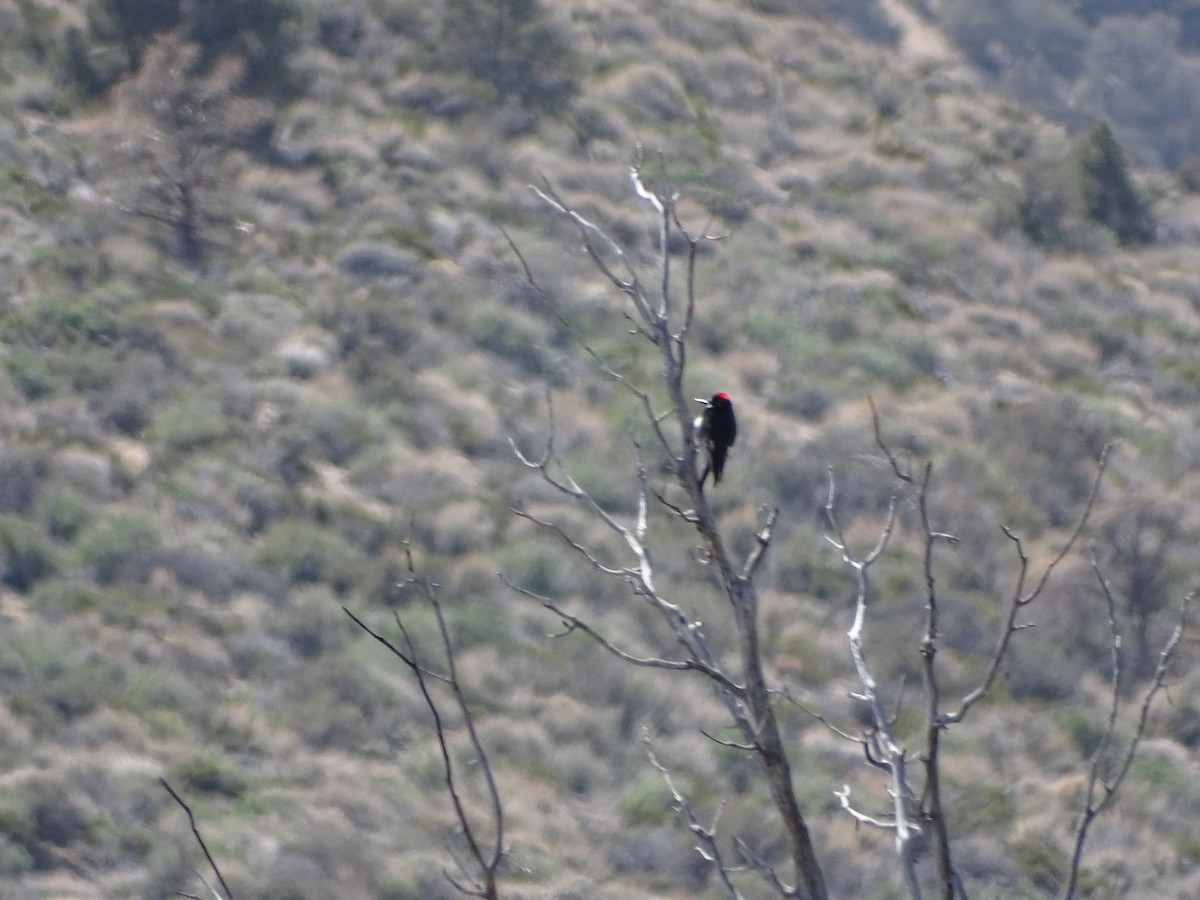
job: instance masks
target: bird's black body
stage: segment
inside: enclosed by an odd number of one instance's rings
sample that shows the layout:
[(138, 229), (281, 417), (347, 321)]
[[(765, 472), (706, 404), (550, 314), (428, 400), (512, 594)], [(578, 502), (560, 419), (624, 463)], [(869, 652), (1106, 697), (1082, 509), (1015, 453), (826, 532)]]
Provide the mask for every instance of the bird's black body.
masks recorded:
[(735, 443), (737, 434), (737, 425), (732, 403), (728, 395), (723, 392), (718, 392), (707, 401), (705, 409), (695, 422), (696, 439), (709, 456), (700, 481), (701, 488), (710, 470), (715, 485), (721, 480), (729, 448)]

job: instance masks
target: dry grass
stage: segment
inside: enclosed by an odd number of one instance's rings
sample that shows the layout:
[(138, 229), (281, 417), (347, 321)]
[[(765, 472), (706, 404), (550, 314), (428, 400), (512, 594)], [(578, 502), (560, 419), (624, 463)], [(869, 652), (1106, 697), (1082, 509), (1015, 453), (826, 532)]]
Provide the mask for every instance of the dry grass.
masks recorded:
[[(845, 639), (851, 583), (820, 536), (828, 466), (838, 477), (840, 512), (855, 546), (873, 544), (893, 485), (870, 437), (869, 394), (895, 447), (935, 459), (937, 516), (964, 543), (938, 560), (948, 603), (944, 677), (958, 691), (979, 675), (1016, 562), (999, 525), (1017, 526), (1040, 564), (1063, 537), (1104, 438), (1123, 436), (1103, 502), (1133, 485), (1192, 510), (1197, 500), (1200, 290), (1190, 250), (1200, 219), (1194, 195), (1162, 193), (1160, 244), (1140, 251), (1044, 253), (995, 221), (1020, 177), (1016, 146), (1056, 140), (1054, 129), (978, 91), (925, 25), (907, 20), (903, 53), (890, 55), (818, 20), (769, 11), (781, 4), (645, 4), (611, 0), (567, 5), (583, 69), (581, 93), (563, 115), (521, 132), (514, 110), (486, 108), (453, 73), (430, 71), (415, 48), (432, 8), (362, 3), (367, 39), (345, 57), (309, 45), (310, 93), (278, 108), (272, 153), (242, 159), (230, 175), (244, 229), (204, 275), (179, 270), (126, 219), (89, 201), (86, 179), (13, 181), (0, 262), (13, 302), (0, 313), (1, 512), (32, 524), (57, 566), (26, 591), (0, 587), (0, 767), (13, 810), (0, 803), (0, 895), (17, 897), (150, 897), (191, 889), (195, 847), (153, 778), (178, 772), (239, 896), (436, 898), (450, 893), (439, 873), (455, 840), (425, 713), (402, 668), (343, 621), (344, 603), (394, 635), (393, 607), (432, 657), (433, 619), (398, 583), (403, 539), (443, 590), (467, 686), (508, 807), (510, 896), (535, 898), (716, 896), (638, 743), (643, 729), (706, 815), (726, 801), (725, 832), (773, 841), (763, 793), (738, 755), (698, 735), (722, 730), (727, 716), (700, 681), (628, 669), (576, 637), (549, 637), (559, 623), (498, 583), (497, 570), (553, 592), (635, 653), (674, 653), (640, 601), (506, 508), (520, 501), (624, 564), (623, 546), (514, 463), (506, 438), (535, 453), (546, 439), (548, 386), (566, 462), (622, 516), (631, 515), (634, 402), (602, 377), (526, 285), (497, 225), (515, 237), (546, 289), (607, 358), (652, 381), (658, 362), (622, 334), (618, 298), (592, 272), (575, 239), (526, 189), (542, 175), (629, 246), (645, 277), (653, 278), (654, 228), (630, 191), (626, 168), (639, 141), (687, 197), (686, 221), (727, 235), (702, 254), (689, 390), (732, 392), (743, 428), (725, 485), (712, 495), (731, 543), (745, 551), (764, 504), (781, 505), (780, 531), (761, 587), (769, 673), (845, 728), (861, 721)], [(1080, 560), (1071, 560), (993, 698), (947, 738), (946, 768), (965, 872), (984, 897), (998, 883), (1033, 897), (1043, 860), (1031, 848), (1065, 848), (1089, 745), (1105, 708), (1102, 612)], [(1160, 714), (1116, 817), (1099, 822), (1087, 866), (1114, 897), (1192, 896), (1195, 712), (1183, 684)], [(792, 708), (784, 718), (801, 793), (840, 896), (884, 897), (895, 873), (890, 837), (858, 829), (836, 810), (831, 791), (845, 781), (872, 808), (887, 799), (857, 750)], [(915, 682), (922, 591), (909, 505), (882, 569), (868, 637), (882, 676)], [(11, 103), (0, 108), (6, 143), (51, 174), (97, 158), (103, 101), (54, 132), (31, 134)], [(734, 651), (690, 537), (662, 518), (654, 541), (663, 581), (730, 657)], [(120, 525), (144, 560), (95, 580), (100, 538)], [(1199, 524), (1189, 512), (1169, 556), (1172, 597), (1190, 582)], [(116, 385), (139, 400), (146, 427), (124, 434), (110, 423)], [(102, 295), (117, 330), (89, 336), (69, 315)], [(14, 103), (51, 88), (23, 75), (4, 90)], [(381, 267), (367, 281), (347, 269), (349, 248)], [(914, 741), (920, 722), (910, 705), (900, 727)], [(456, 758), (473, 774), (455, 723)]]

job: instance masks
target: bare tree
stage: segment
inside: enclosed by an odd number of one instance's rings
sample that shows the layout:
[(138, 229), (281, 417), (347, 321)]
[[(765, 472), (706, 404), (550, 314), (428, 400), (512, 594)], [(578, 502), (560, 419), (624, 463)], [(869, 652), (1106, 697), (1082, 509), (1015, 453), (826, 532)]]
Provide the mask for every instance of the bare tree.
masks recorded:
[[(562, 621), (566, 632), (581, 632), (627, 665), (698, 675), (710, 682), (741, 738), (726, 745), (752, 753), (768, 788), (788, 849), (790, 872), (783, 874), (734, 835), (735, 857), (729, 857), (717, 836), (718, 813), (706, 824), (651, 750), (650, 762), (662, 772), (681, 815), (730, 898), (741, 898), (735, 875), (754, 872), (780, 897), (826, 898), (823, 870), (816, 856), (809, 825), (792, 788), (792, 769), (771, 701), (781, 695), (766, 682), (760, 645), (756, 579), (772, 539), (779, 511), (764, 509), (750, 551), (740, 560), (731, 555), (698, 474), (697, 441), (685, 391), (689, 331), (697, 312), (695, 266), (699, 247), (715, 236), (690, 232), (678, 218), (675, 195), (648, 187), (639, 162), (631, 169), (632, 186), (658, 217), (658, 245), (652, 274), (644, 274), (619, 243), (546, 184), (533, 191), (571, 226), (599, 275), (621, 298), (622, 316), (658, 356), (660, 381), (652, 387), (615, 365), (573, 329), (570, 320), (541, 287), (528, 261), (510, 238), (527, 284), (542, 296), (602, 372), (635, 399), (651, 437), (646, 446), (636, 443), (636, 512), (627, 518), (612, 512), (575, 479), (557, 451), (553, 404), (549, 404), (548, 437), (539, 455), (513, 448), (522, 464), (609, 531), (626, 552), (624, 563), (614, 563), (561, 522), (519, 507), (515, 512), (560, 542), (600, 575), (626, 582), (633, 597), (650, 608), (673, 639), (676, 654), (646, 655), (607, 635), (584, 614), (519, 584), (509, 586), (537, 601)], [(896, 480), (896, 491), (873, 547), (860, 555), (850, 547), (837, 515), (836, 481), (831, 471), (826, 509), (830, 541), (852, 574), (857, 588), (848, 644), (861, 689), (855, 696), (867, 706), (869, 727), (856, 734), (815, 713), (816, 718), (839, 735), (861, 746), (866, 764), (887, 774), (888, 815), (871, 815), (852, 802), (848, 786), (835, 792), (843, 809), (859, 823), (893, 832), (904, 886), (911, 899), (924, 896), (917, 858), (928, 847), (933, 860), (934, 893), (943, 900), (966, 897), (952, 858), (953, 825), (945, 808), (941, 777), (943, 736), (962, 723), (996, 685), (1017, 633), (1028, 626), (1021, 616), (1045, 596), (1054, 572), (1077, 547), (1092, 515), (1111, 448), (1102, 451), (1090, 490), (1071, 530), (1043, 567), (1034, 569), (1022, 538), (1007, 526), (1003, 531), (1017, 559), (1012, 586), (1001, 599), (1005, 611), (975, 684), (955, 699), (947, 698), (936, 657), (943, 643), (938, 568), (939, 548), (956, 544), (957, 537), (936, 524), (931, 504), (932, 462), (913, 469), (890, 449), (872, 404), (875, 440)], [(870, 569), (889, 548), (903, 501), (914, 509), (923, 583), (924, 615), (917, 651), (922, 679), (923, 724), (915, 748), (907, 747), (894, 728), (899, 709), (889, 709), (871, 668), (866, 631), (873, 602)], [(721, 658), (709, 647), (706, 625), (692, 605), (675, 598), (657, 576), (652, 549), (654, 509), (695, 531), (729, 617), (721, 623), (736, 637), (736, 660)], [(1179, 639), (1182, 624), (1165, 650), (1144, 707), (1147, 711)], [(682, 278), (675, 275), (672, 242), (686, 249)], [(652, 485), (651, 470), (670, 473), (667, 486)], [(1095, 804), (1088, 794), (1086, 823), (1108, 804)], [(1144, 711), (1129, 749), (1129, 760), (1145, 727)], [(1083, 823), (1077, 833), (1076, 866), (1088, 828)], [(1114, 792), (1121, 784), (1116, 777), (1102, 783)]]
[(895, 715), (885, 707), (868, 662), (863, 632), (871, 597), (869, 570), (886, 549), (896, 523), (896, 501), (894, 497), (874, 548), (859, 560), (851, 552), (836, 514), (834, 477), (831, 472), (826, 514), (832, 532), (829, 539), (855, 577), (856, 586), (855, 617), (848, 636), (854, 665), (862, 687), (860, 697), (869, 707), (871, 728), (860, 738), (867, 762), (888, 773), (892, 815), (886, 819), (865, 815), (850, 804), (848, 787), (838, 793), (844, 809), (858, 821), (894, 831), (904, 881), (910, 898), (923, 896), (915, 867), (914, 844), (916, 835), (927, 830), (933, 853), (938, 897), (951, 900), (964, 895), (950, 852), (951, 829), (942, 803), (940, 740), (947, 729), (964, 721), (973, 707), (989, 693), (1007, 656), (1013, 635), (1023, 627), (1017, 616), (1043, 595), (1054, 571), (1076, 544), (1092, 512), (1110, 449), (1105, 446), (1087, 501), (1072, 533), (1038, 576), (1031, 577), (1030, 561), (1020, 538), (1007, 527), (1003, 532), (1013, 543), (1018, 559), (1017, 575), (1006, 602), (1007, 612), (996, 639), (995, 647), (976, 686), (953, 704), (945, 704), (936, 662), (941, 637), (939, 627), (940, 600), (935, 565), (936, 548), (957, 543), (957, 537), (934, 526), (930, 506), (930, 492), (934, 471), (932, 463), (925, 463), (918, 474), (902, 463), (884, 439), (876, 409), (871, 406), (876, 442), (902, 489), (916, 491), (912, 499), (917, 513), (925, 595), (925, 621), (919, 647), (924, 695), (924, 726), (918, 757), (924, 777), (919, 795), (909, 782), (907, 764), (910, 752), (896, 737), (891, 726)]
[[(557, 602), (518, 585), (514, 588), (542, 603), (572, 629), (588, 635), (602, 647), (630, 665), (697, 673), (711, 683), (742, 739), (731, 744), (755, 756), (785, 836), (792, 871), (787, 879), (762, 860), (752, 867), (783, 896), (824, 900), (828, 895), (809, 827), (794, 790), (792, 773), (764, 670), (760, 642), (756, 578), (770, 545), (778, 510), (765, 510), (750, 553), (737, 560), (727, 546), (700, 480), (691, 402), (685, 388), (689, 332), (696, 312), (695, 265), (700, 245), (716, 238), (706, 232), (690, 233), (677, 216), (675, 195), (646, 186), (639, 160), (630, 172), (635, 193), (653, 209), (658, 221), (656, 270), (645, 278), (621, 246), (601, 226), (585, 218), (550, 187), (534, 188), (537, 195), (572, 226), (598, 272), (624, 301), (621, 313), (658, 356), (667, 408), (656, 408), (649, 385), (641, 385), (612, 365), (585, 340), (581, 344), (603, 373), (618, 383), (637, 401), (653, 439), (653, 451), (664, 460), (673, 484), (663, 490), (651, 486), (642, 446), (637, 448), (637, 515), (627, 523), (608, 511), (570, 475), (555, 452), (553, 418), (544, 452), (535, 459), (514, 449), (524, 464), (617, 536), (628, 552), (626, 565), (610, 566), (558, 524), (521, 509), (518, 513), (562, 541), (596, 571), (627, 583), (633, 595), (652, 608), (680, 648), (675, 658), (642, 657), (609, 640), (581, 616), (564, 610)], [(698, 613), (672, 597), (655, 575), (648, 513), (652, 502), (694, 531), (702, 542), (704, 559), (725, 602), (738, 647), (736, 663), (726, 665), (710, 648)], [(681, 285), (676, 285), (670, 245), (678, 238), (687, 249)], [(527, 282), (553, 305), (514, 243)], [(571, 324), (554, 306), (563, 323)]]
[[(831, 471), (826, 513), (831, 531), (829, 539), (855, 577), (856, 586), (855, 616), (848, 636), (852, 658), (862, 689), (858, 696), (868, 707), (871, 726), (859, 737), (838, 733), (862, 744), (866, 762), (887, 773), (891, 815), (884, 818), (869, 815), (851, 806), (848, 786), (837, 793), (843, 807), (857, 822), (893, 831), (905, 886), (910, 898), (921, 898), (922, 890), (915, 863), (916, 836), (922, 832), (932, 849), (936, 894), (943, 900), (954, 900), (967, 896), (951, 856), (952, 825), (944, 808), (941, 783), (942, 737), (952, 727), (960, 725), (993, 688), (1017, 633), (1029, 626), (1018, 617), (1045, 595), (1052, 576), (1078, 543), (1093, 513), (1112, 445), (1103, 447), (1089, 494), (1070, 534), (1038, 574), (1032, 571), (1023, 540), (1007, 526), (1001, 530), (1012, 543), (1017, 559), (1016, 574), (992, 651), (975, 686), (951, 703), (945, 699), (936, 661), (941, 640), (936, 548), (957, 543), (957, 537), (934, 526), (929, 497), (934, 471), (932, 463), (924, 463), (918, 475), (893, 452), (882, 435), (878, 414), (871, 404), (876, 444), (884, 455), (899, 485), (874, 547), (859, 559), (850, 550), (835, 511), (835, 481)], [(899, 498), (904, 490), (916, 492), (909, 498), (915, 507), (924, 586), (925, 618), (918, 649), (923, 687), (924, 723), (916, 751), (904, 746), (894, 733), (895, 712), (886, 708), (868, 662), (864, 641), (864, 623), (873, 599), (868, 570), (881, 557), (893, 535)], [(1167, 669), (1182, 636), (1189, 597), (1183, 601), (1178, 624), (1162, 650), (1125, 752), (1114, 761), (1108, 759), (1122, 696), (1121, 636), (1115, 618), (1115, 601), (1093, 553), (1093, 564), (1107, 602), (1113, 665), (1109, 715), (1104, 737), (1091, 763), (1083, 811), (1076, 832), (1065, 897), (1071, 897), (1088, 829), (1093, 819), (1110, 805), (1128, 770), (1146, 726), (1151, 702), (1164, 685)], [(908, 759), (918, 759), (923, 776), (919, 791), (909, 779)], [(1102, 777), (1102, 766), (1111, 763), (1108, 778)], [(1098, 783), (1103, 787), (1103, 798), (1096, 800)]]
[(110, 145), (102, 164), (99, 181), (106, 200), (123, 212), (168, 230), (164, 236), (158, 236), (165, 249), (184, 264), (202, 269), (213, 241), (213, 229), (233, 223), (228, 210), (231, 193), (223, 171), (235, 142), (264, 119), (262, 104), (237, 96), (236, 89), (245, 65), (231, 57), (220, 60), (208, 68), (200, 69), (200, 49), (171, 33), (158, 38), (145, 54), (137, 75), (116, 89), (116, 114), (105, 136)]

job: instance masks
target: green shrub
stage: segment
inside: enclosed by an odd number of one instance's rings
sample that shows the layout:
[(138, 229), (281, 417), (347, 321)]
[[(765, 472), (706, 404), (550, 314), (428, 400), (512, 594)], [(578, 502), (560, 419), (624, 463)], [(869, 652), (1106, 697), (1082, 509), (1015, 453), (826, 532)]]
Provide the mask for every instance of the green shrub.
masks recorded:
[(85, 717), (103, 704), (108, 696), (122, 688), (124, 677), (121, 666), (93, 651), (63, 625), (52, 630), (23, 630), (10, 637), (4, 654), (9, 670), (9, 705), (14, 713), (28, 718), (37, 726), (52, 732), (64, 723)]
[(83, 532), (75, 544), (80, 561), (91, 570), (95, 580), (103, 586), (119, 581), (142, 581), (148, 576), (159, 547), (158, 526), (154, 519), (146, 515), (134, 513), (121, 513), (96, 523)]
[(1105, 722), (1095, 711), (1073, 707), (1063, 709), (1057, 717), (1082, 758), (1090, 759), (1103, 739), (1105, 730)]
[(508, 617), (496, 604), (483, 601), (470, 601), (455, 604), (448, 609), (449, 626), (455, 647), (462, 649), (479, 644), (495, 648), (503, 647), (508, 641), (510, 633), (510, 625)]
[(642, 826), (660, 824), (674, 821), (678, 814), (675, 810), (673, 797), (661, 774), (656, 771), (652, 773), (645, 773), (632, 782), (622, 795), (618, 807), (623, 822), (628, 826)]
[(272, 527), (264, 537), (260, 557), (263, 565), (284, 575), (293, 583), (326, 582), (339, 594), (349, 590), (364, 573), (363, 556), (338, 534), (305, 521), (287, 520)]
[(470, 78), (489, 86), (498, 100), (513, 98), (528, 109), (551, 111), (560, 109), (576, 90), (576, 61), (568, 35), (556, 26), (537, 0), (446, 0), (437, 47), (437, 60), (442, 66), (463, 72)]
[(336, 263), (341, 271), (363, 281), (373, 281), (383, 279), (396, 279), (415, 282), (422, 277), (423, 267), (418, 257), (410, 252), (384, 243), (363, 241), (348, 246), (337, 258)]
[(230, 433), (230, 423), (216, 403), (204, 401), (182, 401), (167, 407), (154, 423), (149, 432), (149, 439), (162, 444), (168, 450), (183, 453), (193, 451), (223, 439)]
[(473, 318), (469, 325), (471, 335), (480, 346), (516, 366), (523, 372), (530, 375), (545, 374), (550, 368), (544, 343), (530, 323), (511, 310), (490, 307)]
[(288, 705), (285, 717), (307, 743), (316, 748), (362, 751), (386, 734), (394, 741), (402, 737), (402, 718), (411, 715), (411, 709), (398, 703), (386, 685), (367, 668), (341, 655), (328, 654), (309, 661), (289, 684), (286, 693)]
[(42, 349), (52, 347), (77, 347), (88, 343), (111, 348), (120, 333), (115, 301), (104, 292), (94, 291), (84, 295), (48, 294), (38, 296), (20, 308), (17, 314), (8, 317), (2, 332), (9, 340)]
[(13, 514), (0, 515), (0, 582), (16, 591), (26, 593), (41, 579), (53, 574), (57, 568), (57, 555), (54, 548), (41, 530), (24, 518)]
[(174, 768), (169, 779), (178, 790), (220, 795), (235, 799), (239, 797), (247, 790), (248, 782), (245, 776), (227, 759), (211, 755), (201, 755), (181, 763)]
[(955, 834), (960, 836), (981, 832), (994, 834), (1008, 832), (1016, 821), (1017, 809), (1011, 788), (1004, 784), (989, 784), (972, 781), (965, 784), (951, 784), (952, 810), (950, 824)]
[(45, 352), (20, 346), (11, 346), (3, 357), (3, 363), (6, 373), (13, 384), (27, 400), (33, 401), (51, 395), (57, 386), (56, 380)]
[(360, 408), (345, 402), (330, 401), (303, 409), (299, 417), (303, 426), (315, 439), (329, 461), (339, 466), (347, 465), (372, 442), (380, 437), (379, 429), (369, 416)]
[(346, 642), (345, 617), (332, 596), (321, 587), (306, 589), (301, 596), (293, 595), (289, 604), (288, 615), (278, 622), (277, 633), (286, 640), (290, 650), (301, 660), (312, 660), (324, 654), (337, 651)]
[(1154, 239), (1154, 225), (1148, 203), (1141, 197), (1133, 183), (1124, 154), (1107, 124), (1101, 120), (1079, 142), (1074, 152), (1084, 207), (1088, 218), (1110, 229), (1124, 247), (1149, 243)]
[(1067, 872), (1067, 864), (1065, 856), (1051, 836), (1043, 834), (1028, 834), (1014, 841), (1009, 849), (1013, 861), (1024, 880), (1046, 892), (1057, 893), (1061, 887)]
[(567, 582), (569, 575), (562, 553), (549, 545), (532, 542), (504, 550), (499, 561), (499, 568), (505, 578), (515, 585), (544, 596), (555, 596)]
[(62, 541), (71, 542), (93, 519), (93, 511), (90, 505), (74, 491), (65, 487), (51, 487), (39, 497), (37, 505), (38, 516), (51, 536)]
[(23, 449), (0, 450), (0, 511), (10, 511), (18, 513), (26, 513), (35, 502), (48, 470), (46, 455), (33, 448)]

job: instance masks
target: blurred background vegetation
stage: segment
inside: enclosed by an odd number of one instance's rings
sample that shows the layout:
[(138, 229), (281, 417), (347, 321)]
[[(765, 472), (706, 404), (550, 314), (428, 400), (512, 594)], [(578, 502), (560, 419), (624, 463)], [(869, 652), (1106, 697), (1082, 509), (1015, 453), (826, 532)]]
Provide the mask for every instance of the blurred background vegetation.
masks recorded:
[[(684, 221), (727, 235), (701, 255), (690, 390), (732, 394), (743, 430), (715, 502), (734, 546), (748, 547), (761, 506), (782, 508), (763, 588), (764, 649), (778, 683), (850, 729), (858, 719), (845, 637), (852, 586), (820, 534), (829, 466), (852, 540), (872, 540), (892, 488), (873, 445), (866, 396), (874, 396), (892, 444), (936, 463), (935, 523), (962, 540), (944, 563), (945, 658), (952, 688), (979, 676), (1017, 566), (1003, 524), (1046, 559), (1080, 510), (1104, 442), (1120, 440), (1090, 535), (1121, 600), (1131, 672), (1145, 677), (1180, 596), (1196, 582), (1200, 451), (1200, 161), (1200, 8), (1189, 3), (780, 0), (538, 3), (533, 0), (216, 0), (212, 2), (0, 0), (0, 896), (15, 898), (163, 897), (194, 886), (197, 851), (159, 776), (189, 796), (237, 897), (434, 899), (453, 895), (440, 871), (455, 841), (425, 714), (402, 670), (344, 621), (343, 604), (385, 630), (397, 610), (420, 639), (434, 639), (432, 615), (400, 584), (404, 539), (441, 591), (509, 812), (512, 895), (564, 898), (719, 896), (638, 740), (642, 729), (703, 811), (725, 802), (722, 824), (772, 859), (781, 851), (745, 758), (698, 736), (724, 716), (701, 684), (623, 668), (506, 589), (495, 573), (580, 609), (638, 650), (671, 651), (640, 607), (508, 511), (517, 502), (561, 520), (616, 560), (621, 552), (517, 466), (508, 443), (540, 448), (552, 390), (560, 447), (574, 475), (613, 511), (630, 513), (637, 408), (595, 368), (523, 276), (500, 229), (508, 230), (572, 326), (629, 373), (652, 383), (658, 364), (636, 345), (571, 238), (526, 187), (543, 177), (626, 245), (636, 265), (652, 265), (657, 225), (632, 195), (626, 171), (637, 144), (648, 150), (648, 178), (682, 193)], [(1061, 880), (1084, 761), (1100, 739), (1108, 677), (1107, 623), (1085, 556), (1073, 557), (1017, 642), (1002, 690), (944, 749), (962, 876), (989, 896), (1050, 896)], [(1084, 882), (1095, 897), (1195, 896), (1200, 889), (1197, 673), (1192, 642), (1115, 815), (1096, 824)], [(847, 782), (863, 797), (879, 787), (855, 749), (794, 709), (785, 716), (798, 781), (835, 896), (895, 897), (890, 841), (839, 816), (832, 790)], [(867, 632), (879, 676), (918, 678), (919, 559), (907, 507)], [(714, 648), (733, 651), (692, 540), (661, 523), (656, 548), (664, 581), (704, 619)]]

